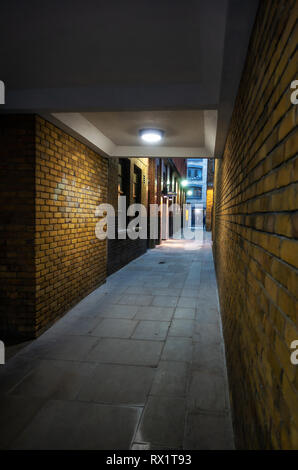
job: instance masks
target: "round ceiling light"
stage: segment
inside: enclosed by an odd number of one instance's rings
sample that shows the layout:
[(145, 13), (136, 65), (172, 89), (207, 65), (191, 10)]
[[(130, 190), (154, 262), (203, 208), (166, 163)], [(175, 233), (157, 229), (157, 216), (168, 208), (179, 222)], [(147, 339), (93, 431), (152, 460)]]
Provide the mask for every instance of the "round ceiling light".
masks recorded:
[(161, 141), (164, 135), (164, 131), (157, 129), (142, 129), (139, 131), (139, 135), (141, 139), (147, 143), (153, 144), (158, 142)]

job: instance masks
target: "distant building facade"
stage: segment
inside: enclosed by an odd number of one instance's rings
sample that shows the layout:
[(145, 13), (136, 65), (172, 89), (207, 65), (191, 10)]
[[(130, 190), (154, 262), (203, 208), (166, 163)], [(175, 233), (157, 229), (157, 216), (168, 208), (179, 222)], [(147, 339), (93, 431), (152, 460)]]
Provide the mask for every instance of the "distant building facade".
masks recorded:
[(207, 173), (208, 159), (204, 159), (194, 158), (195, 159), (187, 158), (187, 185), (186, 200), (187, 204), (190, 204), (190, 225), (194, 227), (203, 225), (203, 218), (206, 213), (206, 200), (207, 178)]

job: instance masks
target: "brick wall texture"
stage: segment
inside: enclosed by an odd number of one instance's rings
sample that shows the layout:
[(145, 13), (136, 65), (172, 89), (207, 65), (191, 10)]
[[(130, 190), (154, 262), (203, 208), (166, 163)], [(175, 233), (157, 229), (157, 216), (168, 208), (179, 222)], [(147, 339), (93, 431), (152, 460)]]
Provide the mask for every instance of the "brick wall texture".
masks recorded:
[(37, 116), (36, 121), (36, 213), (35, 255), (36, 273), (36, 330), (41, 331), (73, 305), (105, 281), (107, 256), (106, 241), (99, 241), (95, 235), (95, 226), (98, 220), (95, 216), (96, 206), (107, 201), (108, 161), (83, 144), (53, 125)]
[(236, 442), (239, 448), (298, 449), (298, 367), (291, 364), (290, 359), (291, 350), (289, 346), (294, 339), (298, 339), (296, 298), (297, 290), (297, 240), (298, 220), (297, 211), (297, 138), (296, 129), (297, 107), (290, 102), (290, 82), (297, 78), (297, 2), (292, 0), (282, 1), (261, 1), (254, 28), (231, 122), (223, 159), (217, 160), (215, 175), (214, 249), (227, 358)]
[(9, 336), (35, 337), (87, 294), (104, 282), (106, 275), (106, 241), (99, 241), (95, 235), (95, 226), (98, 220), (95, 216), (95, 209), (97, 205), (107, 200), (107, 159), (100, 156), (86, 146), (53, 125), (37, 116), (1, 116), (1, 178), (1, 262), (0, 266), (1, 280), (1, 310), (0, 330), (1, 338)]

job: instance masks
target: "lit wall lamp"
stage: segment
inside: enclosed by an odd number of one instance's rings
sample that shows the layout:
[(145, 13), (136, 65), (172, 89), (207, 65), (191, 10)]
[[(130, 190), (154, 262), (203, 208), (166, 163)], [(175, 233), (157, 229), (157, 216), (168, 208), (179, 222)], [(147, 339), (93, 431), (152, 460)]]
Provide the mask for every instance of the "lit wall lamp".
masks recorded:
[(147, 143), (152, 144), (156, 143), (161, 141), (164, 135), (164, 131), (157, 129), (142, 129), (139, 131), (139, 135), (142, 140)]
[(188, 190), (187, 193), (188, 196), (192, 196), (193, 194), (194, 193), (190, 190)]

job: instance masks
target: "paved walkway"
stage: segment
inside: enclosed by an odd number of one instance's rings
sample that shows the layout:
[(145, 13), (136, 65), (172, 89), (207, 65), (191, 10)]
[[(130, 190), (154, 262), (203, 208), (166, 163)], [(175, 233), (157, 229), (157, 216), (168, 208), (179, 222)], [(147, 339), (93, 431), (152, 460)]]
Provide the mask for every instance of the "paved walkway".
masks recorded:
[(170, 240), (134, 261), (110, 277), (106, 284), (88, 296), (43, 335), (19, 352), (0, 369), (0, 448), (29, 449), (233, 449), (223, 342), (217, 300), (217, 292), (209, 234), (204, 233), (204, 242)]

